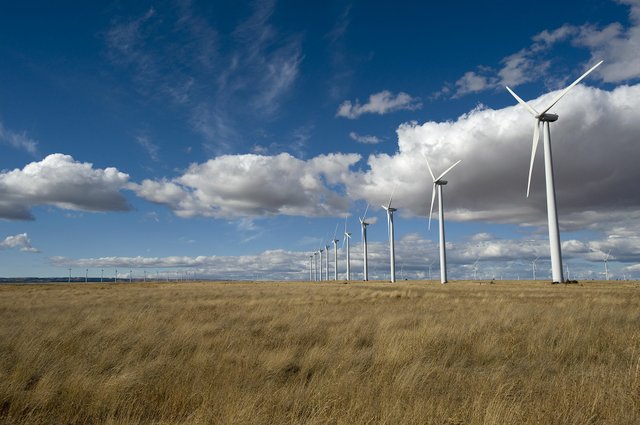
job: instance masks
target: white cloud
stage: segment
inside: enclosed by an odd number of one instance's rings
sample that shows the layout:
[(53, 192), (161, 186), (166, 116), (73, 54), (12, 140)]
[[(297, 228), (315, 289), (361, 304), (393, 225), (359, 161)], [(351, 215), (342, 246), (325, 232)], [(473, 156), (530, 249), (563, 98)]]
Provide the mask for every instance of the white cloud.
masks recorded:
[[(352, 199), (365, 199), (375, 205), (386, 201), (394, 185), (399, 184), (393, 202), (400, 208), (400, 213), (424, 216), (427, 211), (431, 193), (431, 181), (421, 154), (427, 155), (436, 174), (458, 159), (465, 160), (447, 176), (450, 183), (444, 188), (447, 217), (454, 220), (476, 220), (522, 224), (545, 224), (546, 216), (542, 153), (540, 148), (534, 169), (531, 198), (525, 198), (533, 121), (520, 105), (497, 110), (479, 107), (453, 121), (445, 122), (407, 123), (398, 127), (398, 151), (395, 155), (377, 154), (368, 157), (368, 170), (350, 173), (346, 182), (347, 192)], [(636, 188), (640, 175), (635, 159), (640, 157), (640, 146), (637, 142), (640, 126), (635, 113), (640, 107), (640, 85), (618, 87), (610, 92), (578, 85), (552, 110), (561, 116), (557, 123), (552, 124), (553, 151), (560, 222), (563, 229), (600, 228), (613, 222), (627, 221), (636, 216), (640, 201)], [(546, 103), (558, 93), (550, 93), (530, 102), (534, 107)]]
[(19, 248), (21, 252), (36, 253), (40, 252), (38, 249), (33, 247), (27, 233), (22, 233), (12, 236), (7, 236), (0, 244), (0, 249)]
[(1, 121), (0, 123), (0, 143), (6, 143), (14, 148), (24, 150), (32, 155), (37, 155), (37, 150), (38, 142), (35, 140), (27, 136), (26, 132), (18, 133), (11, 130), (5, 127)]
[[(603, 59), (605, 63), (595, 71), (593, 76), (609, 83), (629, 82), (640, 78), (640, 17), (640, 5), (636, 0), (618, 1), (629, 6), (631, 26), (627, 27), (617, 21), (604, 27), (588, 24), (579, 26), (567, 24), (552, 30), (545, 30), (533, 36), (531, 45), (502, 59), (498, 70), (481, 66), (476, 70), (467, 72), (455, 82), (454, 98), (487, 90), (502, 88), (506, 85), (513, 87), (542, 78), (555, 87), (567, 83), (547, 74), (555, 61), (546, 58), (557, 43), (568, 42), (574, 46), (587, 49), (591, 55), (591, 59), (587, 64), (592, 65)], [(452, 84), (447, 84), (433, 96), (437, 97), (452, 91)], [(572, 72), (576, 78), (586, 67), (579, 67)]]
[(350, 132), (349, 137), (359, 143), (364, 144), (377, 144), (381, 142), (382, 140), (376, 136), (370, 135), (360, 135), (355, 132)]
[(358, 154), (337, 154), (323, 155), (304, 161), (285, 153), (274, 156), (267, 156), (250, 154), (221, 156), (201, 164), (193, 164), (179, 177), (172, 180), (145, 180), (139, 184), (130, 184), (129, 188), (144, 199), (168, 206), (180, 217), (201, 216), (231, 218), (280, 214), (311, 216), (331, 216), (343, 213), (349, 206), (348, 200), (334, 192), (334, 187), (346, 180), (350, 167), (361, 159)]
[(352, 119), (357, 118), (366, 113), (372, 113), (381, 115), (400, 110), (416, 110), (421, 108), (422, 104), (418, 98), (411, 97), (408, 93), (401, 92), (396, 95), (387, 90), (370, 95), (367, 103), (361, 105), (358, 99), (353, 103), (350, 101), (344, 101), (339, 107), (336, 116)]
[(40, 161), (27, 164), (24, 168), (0, 172), (0, 218), (11, 219), (33, 219), (30, 210), (34, 205), (53, 205), (63, 209), (86, 211), (122, 211), (130, 209), (120, 190), (128, 181), (129, 176), (115, 168), (95, 169), (92, 164), (77, 162), (71, 156), (60, 154), (52, 154)]

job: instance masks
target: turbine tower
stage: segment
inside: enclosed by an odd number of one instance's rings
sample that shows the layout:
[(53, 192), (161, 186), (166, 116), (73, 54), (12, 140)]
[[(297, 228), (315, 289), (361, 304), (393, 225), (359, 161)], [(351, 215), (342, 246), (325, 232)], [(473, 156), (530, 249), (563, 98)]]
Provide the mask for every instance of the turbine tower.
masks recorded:
[(310, 280), (311, 281), (313, 281), (313, 255), (310, 255), (309, 258), (309, 270), (310, 276), (309, 274)]
[(605, 271), (605, 280), (608, 281), (609, 279), (608, 264), (608, 260), (610, 256), (610, 251), (611, 253), (610, 249), (609, 252), (605, 255), (607, 256), (603, 256), (604, 267)]
[(323, 248), (322, 248), (320, 249), (319, 249), (320, 267), (319, 272), (320, 270), (320, 281), (322, 281), (323, 280), (322, 273), (323, 254)]
[(318, 251), (317, 251), (313, 253), (314, 259), (314, 273), (315, 281), (318, 281), (318, 266), (317, 262), (318, 258)]
[(325, 245), (325, 280), (329, 281), (329, 251), (330, 245), (326, 244), (328, 245)]
[(334, 247), (334, 280), (337, 281), (338, 279), (338, 265), (337, 248), (337, 244), (339, 241), (336, 237), (338, 226), (340, 224), (336, 224), (336, 227), (334, 232), (334, 236), (332, 240)]
[(473, 265), (474, 280), (477, 280), (477, 274), (478, 268), (479, 256), (478, 258)]
[(534, 128), (532, 150), (527, 188), (527, 197), (529, 196), (530, 186), (533, 166), (539, 138), (540, 124), (543, 123), (545, 172), (547, 206), (548, 224), (550, 251), (552, 270), (552, 281), (559, 283), (564, 282), (561, 252), (561, 247), (557, 212), (552, 155), (551, 148), (550, 123), (557, 121), (559, 115), (547, 113), (567, 92), (581, 81), (589, 74), (600, 65), (604, 61), (600, 61), (562, 91), (546, 108), (539, 112), (525, 102), (514, 92), (508, 87), (506, 87), (513, 97), (531, 113), (535, 121)]
[(363, 248), (363, 281), (368, 281), (368, 261), (367, 240), (367, 229), (366, 229), (369, 224), (365, 221), (366, 219), (366, 215), (369, 205), (367, 204), (363, 217), (359, 219), (361, 225)]
[(382, 208), (386, 210), (387, 214), (388, 230), (389, 243), (390, 255), (390, 279), (391, 283), (396, 283), (395, 268), (395, 252), (394, 233), (393, 212), (397, 211), (397, 209), (391, 207), (393, 195), (395, 191), (396, 186), (394, 186), (391, 195), (388, 205), (382, 205)]
[(459, 160), (442, 173), (438, 178), (435, 177), (426, 157), (424, 157), (427, 164), (428, 170), (433, 180), (432, 197), (429, 218), (429, 225), (428, 227), (430, 230), (431, 220), (436, 193), (437, 191), (438, 197), (439, 219), (439, 236), (440, 270), (441, 284), (447, 283), (446, 249), (445, 240), (444, 217), (443, 194), (443, 186), (447, 184), (448, 182), (442, 179), (445, 175), (461, 162), (463, 160)]
[(345, 227), (343, 243), (343, 248), (346, 243), (346, 279), (348, 282), (351, 278), (350, 261), (350, 250), (349, 241), (351, 237), (351, 233), (347, 232), (347, 217), (345, 217)]

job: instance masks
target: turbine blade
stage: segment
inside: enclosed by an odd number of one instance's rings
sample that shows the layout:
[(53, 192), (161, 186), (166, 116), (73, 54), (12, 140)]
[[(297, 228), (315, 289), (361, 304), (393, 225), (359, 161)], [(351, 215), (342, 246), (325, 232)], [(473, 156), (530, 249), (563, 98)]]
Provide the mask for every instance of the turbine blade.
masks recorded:
[(428, 229), (430, 230), (431, 223), (433, 210), (436, 193), (436, 185), (434, 182), (433, 187), (432, 194), (430, 211), (429, 218), (429, 222)]
[(552, 108), (566, 93), (581, 81), (600, 65), (604, 62), (600, 61), (581, 76), (570, 85), (563, 90), (551, 103), (548, 107), (543, 110), (540, 115), (544, 114)]
[(428, 169), (429, 172), (431, 176), (433, 181), (436, 181), (436, 179), (433, 173), (429, 163), (426, 156), (425, 155), (421, 153), (426, 162)]
[(347, 233), (347, 224), (348, 216), (345, 216), (345, 224), (344, 228), (345, 228), (344, 232)]
[(369, 203), (368, 202), (366, 207), (361, 221), (364, 221), (366, 219), (366, 215), (369, 207)]
[(530, 163), (530, 168), (528, 177), (527, 192), (527, 198), (529, 197), (533, 166), (536, 152), (539, 141), (539, 129), (540, 121), (536, 118), (534, 129), (531, 158)]
[(539, 115), (535, 109), (533, 108), (523, 100), (514, 92), (513, 92), (507, 85), (506, 88), (517, 101), (522, 105), (535, 117)]
[(459, 164), (462, 160), (459, 160), (451, 166), (440, 175), (436, 180), (437, 181), (441, 179), (452, 169)]
[(339, 223), (337, 223), (335, 229), (333, 237), (332, 241), (333, 240), (335, 240), (337, 234), (337, 230), (339, 225)]
[(387, 209), (388, 208), (392, 207), (391, 206), (392, 201), (395, 191), (397, 187), (397, 183), (395, 183), (393, 188), (392, 191), (389, 201)]

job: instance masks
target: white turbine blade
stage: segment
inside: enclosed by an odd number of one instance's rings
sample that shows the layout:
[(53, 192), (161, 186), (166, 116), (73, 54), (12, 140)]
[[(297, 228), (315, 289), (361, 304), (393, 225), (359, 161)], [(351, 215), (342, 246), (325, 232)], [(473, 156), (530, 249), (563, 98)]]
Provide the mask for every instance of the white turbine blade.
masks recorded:
[(335, 228), (334, 235), (332, 239), (332, 241), (335, 240), (337, 234), (337, 230), (339, 225), (339, 223), (337, 223)]
[(581, 81), (594, 70), (604, 62), (600, 61), (581, 76), (570, 85), (563, 90), (551, 103), (548, 107), (543, 110), (540, 115), (544, 114), (552, 108), (566, 93)]
[(344, 231), (346, 235), (347, 232), (347, 224), (348, 216), (345, 216), (345, 229)]
[(507, 85), (506, 88), (517, 101), (522, 105), (535, 117), (539, 115), (535, 109), (533, 108), (523, 100), (514, 92), (513, 92)]
[(429, 172), (431, 176), (433, 181), (434, 181), (435, 183), (436, 179), (433, 173), (429, 163), (425, 155), (421, 153), (426, 162), (428, 169)]
[(530, 164), (530, 168), (528, 177), (527, 192), (527, 198), (529, 197), (531, 180), (532, 176), (532, 172), (537, 148), (539, 141), (539, 129), (540, 121), (536, 119), (535, 122), (533, 138), (532, 149)]
[(391, 206), (392, 201), (395, 191), (397, 187), (397, 183), (395, 183), (393, 188), (392, 191), (389, 201), (387, 209), (388, 208), (392, 207)]
[(605, 258), (604, 257), (604, 261), (608, 261), (608, 260), (610, 256), (611, 250), (609, 250)]
[(430, 228), (432, 217), (433, 210), (436, 193), (436, 185), (434, 182), (433, 186), (431, 204), (429, 218), (429, 223), (428, 228), (430, 231)]
[(369, 207), (369, 203), (368, 202), (366, 207), (361, 221), (364, 221), (366, 219), (366, 215)]
[(443, 178), (446, 174), (461, 162), (463, 160), (459, 160), (451, 166), (440, 175), (436, 180), (437, 181), (438, 181)]

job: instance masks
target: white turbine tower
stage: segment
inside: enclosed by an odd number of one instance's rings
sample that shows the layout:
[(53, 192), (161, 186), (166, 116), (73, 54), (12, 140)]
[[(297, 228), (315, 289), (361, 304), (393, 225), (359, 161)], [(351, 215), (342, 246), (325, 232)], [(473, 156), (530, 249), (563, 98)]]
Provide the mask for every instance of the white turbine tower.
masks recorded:
[(432, 196), (429, 217), (429, 224), (428, 228), (430, 229), (431, 221), (436, 193), (438, 194), (439, 222), (439, 240), (440, 262), (440, 269), (441, 283), (443, 284), (447, 283), (446, 248), (445, 240), (444, 217), (443, 188), (441, 188), (449, 182), (442, 179), (445, 175), (461, 162), (463, 160), (459, 160), (443, 172), (440, 176), (436, 178), (432, 170), (426, 157), (424, 157), (427, 164), (428, 170), (433, 180)]
[(363, 247), (363, 281), (368, 281), (368, 261), (367, 240), (367, 229), (366, 229), (369, 224), (365, 221), (366, 219), (366, 214), (368, 210), (369, 204), (367, 205), (362, 218), (358, 218), (361, 224), (362, 239)]
[(382, 205), (382, 208), (386, 210), (387, 214), (388, 230), (389, 243), (390, 255), (390, 279), (391, 283), (396, 283), (395, 268), (395, 252), (394, 233), (393, 212), (397, 211), (397, 209), (391, 207), (393, 195), (397, 186), (394, 186), (391, 195), (388, 205)]
[(350, 250), (349, 241), (351, 237), (351, 233), (347, 232), (347, 221), (348, 217), (345, 217), (345, 227), (343, 243), (343, 248), (346, 243), (346, 279), (348, 282), (351, 278), (350, 261)]
[(532, 262), (532, 266), (533, 280), (536, 280), (536, 262), (538, 261), (539, 257), (536, 257)]
[(605, 280), (608, 281), (609, 279), (608, 265), (608, 261), (610, 257), (610, 251), (611, 253), (610, 249), (609, 252), (604, 256), (603, 257), (604, 266), (605, 274)]
[(325, 280), (329, 281), (329, 251), (330, 245), (326, 244), (328, 245), (325, 245)]
[(319, 270), (320, 280), (321, 282), (323, 279), (322, 273), (323, 263), (323, 248), (320, 248), (319, 251), (320, 266)]
[(478, 258), (473, 265), (474, 280), (477, 280), (477, 276), (478, 266), (479, 258)]
[(337, 281), (338, 279), (338, 265), (337, 248), (337, 244), (340, 240), (336, 239), (337, 231), (339, 224), (336, 224), (336, 229), (335, 227), (334, 235), (332, 240), (334, 247), (334, 280)]
[(315, 281), (318, 281), (318, 261), (317, 263), (318, 257), (318, 251), (317, 251), (313, 253), (314, 259), (314, 273)]
[(539, 112), (525, 102), (508, 87), (506, 87), (513, 97), (531, 113), (535, 120), (532, 149), (527, 188), (527, 198), (529, 194), (533, 165), (539, 140), (540, 124), (543, 123), (545, 172), (547, 205), (548, 225), (552, 272), (552, 280), (559, 283), (564, 282), (561, 252), (561, 247), (556, 202), (551, 144), (550, 127), (549, 123), (557, 121), (559, 115), (547, 113), (566, 93), (600, 65), (604, 61), (600, 61), (586, 72), (570, 85), (561, 92), (546, 108)]
[(309, 270), (310, 276), (309, 274), (310, 280), (311, 281), (313, 281), (313, 260), (314, 256), (312, 255), (310, 255), (309, 258)]

